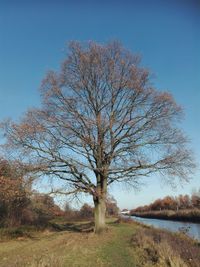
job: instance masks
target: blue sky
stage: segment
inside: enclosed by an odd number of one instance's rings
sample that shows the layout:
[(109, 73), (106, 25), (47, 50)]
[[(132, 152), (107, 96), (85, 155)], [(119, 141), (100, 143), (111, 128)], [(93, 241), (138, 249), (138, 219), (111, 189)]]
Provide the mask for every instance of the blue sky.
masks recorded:
[[(88, 1), (84, 0), (76, 1), (37, 1), (18, 1), (0, 0), (0, 7), (0, 120), (6, 118), (19, 119), (28, 108), (40, 105), (40, 97), (38, 89), (42, 80), (49, 69), (58, 69), (66, 54), (66, 44), (71, 40), (85, 41), (92, 40), (103, 43), (115, 39), (120, 40), (124, 46), (134, 52), (139, 53), (142, 57), (142, 65), (149, 67), (154, 74), (152, 81), (157, 89), (170, 91), (174, 96), (177, 102), (185, 108), (185, 119), (182, 126), (191, 141), (191, 145), (196, 155), (197, 162), (200, 162), (200, 29), (200, 1), (196, 0), (149, 0), (131, 1), (125, 0), (117, 1)], [(159, 182), (157, 178), (148, 181), (140, 192), (126, 191), (121, 188), (114, 187), (111, 192), (116, 198), (120, 207), (132, 208), (138, 205), (148, 203), (158, 197), (162, 197), (167, 194), (174, 195), (182, 193), (191, 193), (192, 189), (200, 187), (200, 174), (199, 166), (190, 184), (179, 186), (175, 192), (169, 187)]]

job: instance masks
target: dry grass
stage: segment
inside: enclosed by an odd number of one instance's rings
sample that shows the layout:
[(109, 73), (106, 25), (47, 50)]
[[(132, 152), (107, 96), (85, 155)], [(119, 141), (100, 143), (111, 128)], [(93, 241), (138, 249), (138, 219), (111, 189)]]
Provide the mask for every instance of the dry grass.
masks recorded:
[(4, 241), (0, 243), (0, 266), (3, 267), (54, 267), (83, 266), (91, 267), (95, 266), (104, 267), (108, 267), (102, 256), (104, 254), (102, 251), (102, 247), (115, 238), (115, 234), (111, 226), (109, 228), (105, 235), (100, 236), (96, 235), (92, 232), (88, 232), (91, 226), (88, 222), (76, 222), (72, 227), (71, 222), (66, 225), (67, 230), (61, 227), (65, 226), (60, 226), (59, 230), (55, 232), (48, 230), (36, 233), (31, 237), (16, 237), (14, 240)]
[[(90, 258), (95, 251), (91, 248), (97, 243), (94, 234), (86, 234), (74, 232), (66, 232), (68, 231), (58, 232), (54, 233), (46, 231), (33, 239), (28, 239), (18, 240), (6, 242), (1, 243), (0, 250), (0, 267), (23, 267), (27, 266), (38, 267), (44, 267), (76, 266), (72, 264), (76, 261), (78, 265), (84, 257), (85, 258), (84, 262)], [(64, 265), (66, 261), (69, 265)]]
[(187, 237), (179, 234), (173, 234), (163, 230), (159, 230), (151, 228), (146, 229), (142, 227), (137, 233), (137, 234), (132, 236), (131, 242), (132, 246), (137, 248), (138, 262), (138, 266), (151, 267), (149, 266), (162, 267), (199, 267), (200, 259), (200, 248), (198, 243)]
[(149, 227), (145, 227), (130, 220), (118, 220), (114, 222), (110, 221), (108, 225), (108, 230), (102, 235), (96, 235), (92, 232), (88, 232), (91, 228), (92, 224), (88, 222), (78, 222), (74, 223), (70, 222), (64, 222), (58, 226), (54, 225), (53, 229), (48, 229), (42, 232), (35, 232), (31, 237), (27, 236), (17, 236), (14, 240), (4, 241), (0, 243), (0, 267), (85, 267), (130, 267), (149, 267), (153, 266), (158, 267), (199, 267), (200, 258), (200, 247), (190, 239), (163, 231), (156, 230)]

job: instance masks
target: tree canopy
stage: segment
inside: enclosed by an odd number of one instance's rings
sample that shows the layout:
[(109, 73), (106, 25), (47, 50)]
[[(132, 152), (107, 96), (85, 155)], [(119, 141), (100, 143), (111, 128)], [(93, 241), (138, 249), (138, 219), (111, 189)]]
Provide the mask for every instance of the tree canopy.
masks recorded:
[(177, 125), (182, 117), (182, 110), (170, 93), (156, 90), (150, 82), (151, 73), (146, 69), (140, 66), (140, 58), (125, 49), (117, 42), (113, 42), (103, 45), (91, 42), (86, 45), (71, 41), (68, 54), (61, 67), (60, 71), (56, 72), (50, 71), (42, 83), (41, 92), (42, 106), (28, 111), (20, 123), (10, 122), (6, 124), (5, 131), (8, 142), (15, 150), (23, 154), (24, 159), (29, 160), (35, 171), (52, 177), (56, 177), (67, 183), (64, 192), (69, 193), (85, 192), (93, 196), (95, 206), (98, 211), (100, 203), (104, 203), (97, 213), (105, 213), (105, 200), (108, 186), (115, 182), (125, 182), (133, 186), (138, 186), (141, 177), (148, 176), (155, 173), (165, 176), (168, 181), (172, 182), (174, 178), (187, 179), (194, 165), (191, 154), (186, 145), (188, 141)]

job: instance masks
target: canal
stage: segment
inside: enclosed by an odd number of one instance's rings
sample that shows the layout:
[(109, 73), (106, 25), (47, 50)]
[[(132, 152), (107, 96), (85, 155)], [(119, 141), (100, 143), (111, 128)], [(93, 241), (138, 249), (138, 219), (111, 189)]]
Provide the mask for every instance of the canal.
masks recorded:
[(183, 222), (175, 221), (164, 220), (147, 218), (143, 218), (134, 216), (131, 216), (129, 217), (135, 221), (136, 221), (149, 225), (153, 226), (157, 228), (166, 229), (173, 232), (185, 232), (187, 235), (200, 241), (200, 224), (196, 223)]

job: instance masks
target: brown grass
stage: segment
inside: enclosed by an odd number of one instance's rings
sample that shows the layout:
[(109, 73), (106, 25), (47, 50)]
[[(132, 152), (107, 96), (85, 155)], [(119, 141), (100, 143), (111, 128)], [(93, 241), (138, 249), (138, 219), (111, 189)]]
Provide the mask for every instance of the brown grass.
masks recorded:
[(200, 257), (200, 246), (191, 239), (182, 235), (172, 234), (168, 232), (147, 227), (128, 219), (119, 219), (114, 221), (110, 220), (108, 223), (108, 230), (102, 235), (96, 235), (90, 231), (93, 223), (85, 222), (64, 222), (46, 230), (33, 233), (30, 237), (25, 235), (16, 237), (12, 240), (4, 241), (0, 243), (0, 267), (85, 267), (134, 267), (199, 267)]
[(164, 230), (159, 230), (151, 228), (141, 228), (137, 233), (137, 234), (132, 236), (131, 241), (132, 246), (137, 247), (138, 251), (138, 255), (142, 255), (139, 260), (140, 262), (140, 266), (148, 267), (153, 266), (162, 267), (160, 266), (167, 267), (199, 267), (200, 259), (200, 249), (199, 244), (188, 237), (179, 234), (173, 234), (168, 232)]

